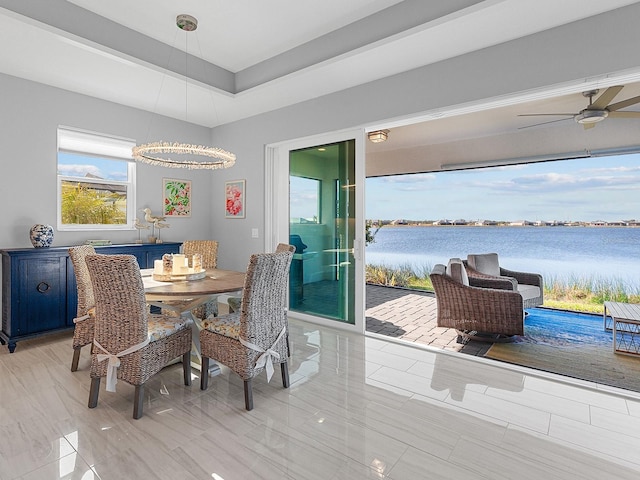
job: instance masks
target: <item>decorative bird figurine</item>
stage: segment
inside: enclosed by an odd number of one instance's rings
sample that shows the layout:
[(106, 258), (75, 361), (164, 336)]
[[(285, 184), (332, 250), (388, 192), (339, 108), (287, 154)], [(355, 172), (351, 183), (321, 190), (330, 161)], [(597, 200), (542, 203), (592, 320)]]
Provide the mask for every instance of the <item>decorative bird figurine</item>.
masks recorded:
[(150, 228), (150, 225), (142, 222), (137, 218), (135, 218), (133, 227), (138, 230), (138, 238), (137, 243), (142, 243), (141, 234), (141, 230)]
[(165, 216), (156, 216), (152, 215), (151, 210), (152, 209), (146, 208), (145, 208), (140, 211), (146, 212), (145, 213), (145, 220), (150, 223), (154, 223), (165, 220)]
[(157, 243), (162, 243), (161, 236), (160, 231), (161, 233), (161, 229), (165, 228), (169, 228), (171, 226), (167, 223), (164, 223), (159, 220), (157, 220), (157, 221), (153, 223), (154, 227), (158, 229), (158, 236), (156, 242)]
[(142, 223), (137, 217), (134, 222), (134, 228), (135, 228), (139, 230), (145, 229), (149, 229), (150, 227), (150, 225), (148, 224)]

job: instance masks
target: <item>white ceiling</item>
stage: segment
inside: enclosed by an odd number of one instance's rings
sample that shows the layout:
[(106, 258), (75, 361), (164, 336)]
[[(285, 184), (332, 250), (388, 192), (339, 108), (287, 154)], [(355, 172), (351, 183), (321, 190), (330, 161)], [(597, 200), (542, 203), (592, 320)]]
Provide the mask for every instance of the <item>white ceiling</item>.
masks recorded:
[[(325, 0), (318, 2), (299, 0), (68, 0), (29, 2), (22, 0), (0, 0), (0, 72), (210, 127), (231, 122), (457, 56), (632, 4), (638, 0)], [(578, 91), (557, 93), (551, 98), (470, 113), (447, 112), (446, 118), (428, 118), (428, 128), (422, 123), (393, 128), (388, 142), (366, 147), (374, 160), (394, 154), (399, 158), (424, 157), (425, 144), (435, 148), (468, 139), (515, 133), (525, 138), (549, 126), (517, 130), (538, 120), (516, 116), (521, 113), (578, 112), (589, 103)], [(187, 33), (176, 28), (175, 17), (184, 12), (199, 19), (197, 32)], [(628, 85), (615, 101), (640, 94), (638, 85)], [(407, 171), (425, 170), (424, 160), (419, 166), (406, 166)], [(623, 122), (632, 123), (640, 120), (608, 119), (604, 123)], [(550, 126), (567, 126), (574, 122), (570, 119)], [(378, 168), (374, 174), (393, 173)], [(440, 162), (448, 161), (440, 149)], [(417, 153), (407, 154), (408, 148), (415, 148)], [(451, 152), (451, 162), (460, 154)]]

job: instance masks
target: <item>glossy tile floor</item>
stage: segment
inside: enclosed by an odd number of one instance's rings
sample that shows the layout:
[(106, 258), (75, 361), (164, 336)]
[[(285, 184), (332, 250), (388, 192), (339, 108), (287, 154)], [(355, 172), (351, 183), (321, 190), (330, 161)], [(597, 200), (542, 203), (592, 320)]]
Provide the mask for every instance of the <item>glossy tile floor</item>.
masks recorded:
[(71, 339), (68, 334), (18, 344), (15, 354), (8, 354), (6, 346), (0, 349), (0, 479), (225, 479), (313, 479), (330, 480), (375, 479), (637, 479), (640, 475), (640, 398), (593, 385), (569, 383), (522, 369), (509, 369), (483, 359), (395, 341), (381, 336), (361, 336), (297, 321), (291, 321), (291, 389), (282, 389), (278, 369), (269, 385), (263, 373), (255, 383), (253, 412), (243, 410), (242, 382), (226, 370), (212, 380), (207, 392), (200, 392), (196, 376), (192, 387), (182, 386), (180, 365), (170, 366), (149, 382), (144, 415), (139, 421), (131, 419), (133, 387), (119, 381), (116, 393), (104, 392), (104, 380), (97, 409), (88, 409), (88, 353), (83, 353), (79, 371), (70, 373)]

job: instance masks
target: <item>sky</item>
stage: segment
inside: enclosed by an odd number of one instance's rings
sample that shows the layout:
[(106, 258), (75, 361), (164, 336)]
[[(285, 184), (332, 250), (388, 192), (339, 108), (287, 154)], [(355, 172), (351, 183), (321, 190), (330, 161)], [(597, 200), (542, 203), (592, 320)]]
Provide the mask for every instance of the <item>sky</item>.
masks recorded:
[(374, 220), (431, 220), (450, 219), (512, 221), (524, 220), (565, 221), (610, 221), (640, 219), (640, 154), (558, 161), (450, 172), (442, 172), (370, 178), (366, 179), (366, 218)]
[(94, 175), (103, 179), (127, 181), (127, 160), (117, 160), (73, 154), (64, 152), (58, 152), (58, 174), (66, 176), (71, 176), (84, 177), (88, 174)]

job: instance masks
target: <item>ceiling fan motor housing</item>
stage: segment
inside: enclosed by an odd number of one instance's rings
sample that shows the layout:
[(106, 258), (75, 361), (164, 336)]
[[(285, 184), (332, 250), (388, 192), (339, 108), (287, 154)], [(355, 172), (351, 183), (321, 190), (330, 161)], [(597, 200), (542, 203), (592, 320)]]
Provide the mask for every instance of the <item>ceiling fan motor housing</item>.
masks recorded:
[(607, 109), (594, 109), (592, 110), (588, 109), (584, 109), (578, 114), (573, 119), (578, 123), (583, 124), (596, 123), (606, 119), (609, 113)]

